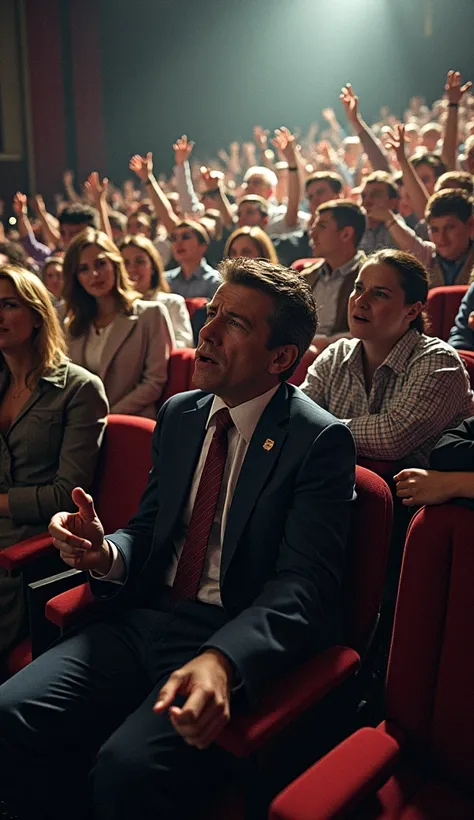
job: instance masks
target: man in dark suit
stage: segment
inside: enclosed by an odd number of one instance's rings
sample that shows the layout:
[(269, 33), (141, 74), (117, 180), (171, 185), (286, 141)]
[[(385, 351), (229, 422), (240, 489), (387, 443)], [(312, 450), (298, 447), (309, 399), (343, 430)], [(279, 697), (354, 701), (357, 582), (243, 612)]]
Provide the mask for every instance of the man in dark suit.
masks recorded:
[(355, 448), (350, 431), (287, 382), (316, 331), (316, 309), (310, 288), (298, 274), (263, 261), (228, 260), (222, 268), (224, 282), (211, 301), (196, 353), (195, 391), (172, 397), (161, 410), (153, 441), (153, 468), (138, 512), (127, 527), (106, 538), (90, 497), (77, 487), (73, 495), (79, 511), (75, 514), (61, 513), (53, 518), (49, 529), (67, 565), (89, 570), (95, 596), (110, 600), (110, 614), (59, 643), (0, 688), (0, 775), (37, 818), (96, 817), (105, 820), (184, 817), (196, 812), (218, 785), (227, 756), (213, 743), (229, 719), (233, 698), (253, 704), (266, 684), (305, 657), (341, 638), (340, 593), (354, 484)]

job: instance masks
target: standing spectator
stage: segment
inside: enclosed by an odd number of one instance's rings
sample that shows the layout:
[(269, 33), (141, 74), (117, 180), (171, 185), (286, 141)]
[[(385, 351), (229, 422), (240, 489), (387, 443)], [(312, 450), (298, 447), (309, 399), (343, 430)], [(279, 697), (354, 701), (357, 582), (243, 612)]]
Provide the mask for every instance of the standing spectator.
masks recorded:
[(221, 278), (219, 272), (207, 263), (205, 256), (210, 240), (206, 230), (200, 223), (190, 220), (182, 220), (175, 225), (170, 237), (173, 255), (180, 266), (167, 271), (167, 280), (173, 293), (177, 293), (185, 298), (204, 297), (211, 299), (221, 283)]

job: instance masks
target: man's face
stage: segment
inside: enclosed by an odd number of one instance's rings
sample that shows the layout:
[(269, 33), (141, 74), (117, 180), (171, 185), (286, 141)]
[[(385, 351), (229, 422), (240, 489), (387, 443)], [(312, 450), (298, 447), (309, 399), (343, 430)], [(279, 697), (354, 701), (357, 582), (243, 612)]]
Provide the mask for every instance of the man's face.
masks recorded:
[(85, 223), (73, 224), (69, 224), (65, 223), (60, 225), (60, 234), (64, 250), (67, 250), (71, 242), (74, 238), (76, 236), (88, 227), (89, 225)]
[(316, 180), (307, 185), (306, 191), (306, 197), (310, 210), (311, 215), (313, 216), (320, 205), (331, 200), (340, 198), (341, 195), (334, 192), (327, 180)]
[(310, 234), (314, 257), (330, 258), (336, 252), (341, 250), (341, 242), (340, 231), (331, 211), (324, 211), (320, 213), (316, 213), (310, 227)]
[(204, 255), (207, 245), (200, 243), (196, 234), (191, 228), (185, 227), (181, 227), (174, 230), (170, 235), (173, 256), (180, 265), (185, 264), (193, 264), (197, 266)]
[(208, 313), (206, 323), (200, 331), (193, 382), (195, 387), (220, 396), (230, 406), (241, 404), (265, 392), (278, 383), (278, 374), (291, 365), (297, 354), (295, 345), (283, 349), (290, 351), (289, 363), (279, 365), (281, 347), (270, 351), (267, 346), (270, 336), (270, 329), (267, 319), (274, 310), (273, 300), (269, 295), (258, 290), (240, 285), (224, 283), (219, 288), (207, 308)]
[(420, 163), (415, 170), (417, 174), (423, 183), (430, 197), (434, 192), (436, 181), (436, 176), (433, 167), (427, 163)]
[(268, 185), (264, 178), (258, 175), (253, 175), (247, 180), (245, 193), (249, 195), (255, 195), (263, 197), (265, 199), (269, 199), (273, 195), (273, 191), (272, 187)]
[(253, 202), (241, 202), (238, 207), (238, 224), (240, 228), (246, 226), (250, 227), (257, 226), (265, 229), (268, 221), (268, 217), (262, 213), (257, 204)]
[(362, 204), (367, 213), (369, 226), (374, 227), (375, 220), (371, 219), (371, 211), (375, 209), (395, 209), (398, 205), (398, 198), (390, 197), (389, 186), (384, 182), (371, 182), (366, 184), (362, 192)]
[(455, 214), (439, 217), (432, 217), (429, 222), (429, 230), (431, 239), (435, 246), (437, 251), (441, 257), (449, 261), (455, 260), (468, 249), (473, 232), (473, 221), (472, 217), (466, 224), (456, 216)]

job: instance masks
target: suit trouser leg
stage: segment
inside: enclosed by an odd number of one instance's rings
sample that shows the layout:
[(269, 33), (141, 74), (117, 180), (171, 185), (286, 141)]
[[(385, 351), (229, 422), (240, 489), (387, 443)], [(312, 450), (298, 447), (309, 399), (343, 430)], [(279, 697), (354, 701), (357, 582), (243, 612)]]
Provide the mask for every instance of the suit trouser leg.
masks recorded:
[[(184, 807), (193, 785), (198, 785), (196, 774), (209, 755), (191, 748), (176, 734), (164, 716), (160, 718), (151, 712), (155, 693), (170, 673), (193, 656), (200, 645), (226, 619), (215, 607), (193, 604), (186, 607), (181, 615), (151, 611), (133, 611), (92, 626), (57, 645), (0, 687), (0, 782), (16, 796), (21, 795), (21, 808), (34, 816), (35, 820), (64, 817), (85, 819), (93, 816), (113, 819), (150, 817), (150, 811), (159, 813), (160, 819), (175, 816), (179, 805)], [(97, 758), (90, 775), (90, 790), (85, 787), (86, 775), (98, 750)]]

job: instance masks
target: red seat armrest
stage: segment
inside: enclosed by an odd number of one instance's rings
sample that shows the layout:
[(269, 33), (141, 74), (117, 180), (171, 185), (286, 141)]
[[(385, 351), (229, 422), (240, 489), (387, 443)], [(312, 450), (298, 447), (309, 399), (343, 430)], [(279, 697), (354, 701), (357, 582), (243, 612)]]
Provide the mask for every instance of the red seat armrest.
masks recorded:
[(46, 555), (54, 552), (51, 536), (47, 532), (24, 540), (4, 549), (0, 553), (0, 567), (9, 571), (20, 570), (37, 559)]
[(335, 646), (302, 664), (297, 668), (284, 676), (264, 695), (258, 708), (233, 718), (218, 738), (216, 743), (237, 757), (247, 756), (255, 752), (292, 721), (320, 700), (358, 670), (360, 663), (359, 655), (352, 648)]
[(362, 457), (357, 458), (357, 464), (374, 472), (381, 476), (393, 477), (400, 469), (400, 462), (387, 460), (379, 460)]
[(73, 588), (62, 593), (50, 599), (45, 606), (45, 615), (48, 620), (63, 630), (64, 630), (76, 625), (78, 618), (86, 609), (90, 609), (93, 605), (98, 603), (92, 593), (89, 584), (85, 583)]
[(392, 774), (400, 757), (401, 746), (393, 737), (375, 728), (364, 727), (345, 740), (299, 777), (275, 798), (270, 809), (269, 820), (306, 820), (339, 818), (348, 816), (364, 798), (375, 792)]

